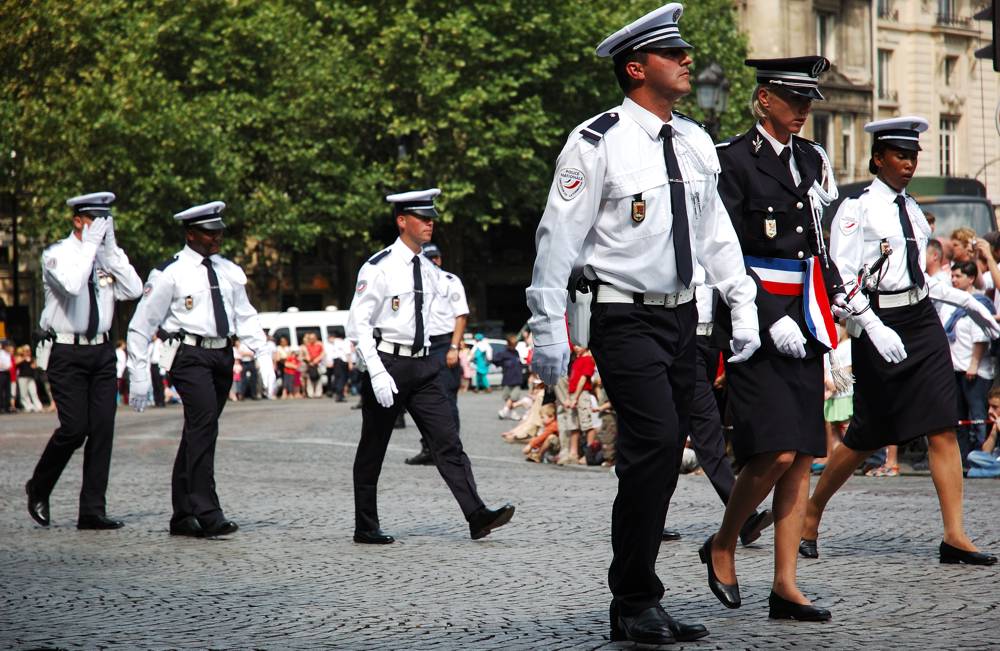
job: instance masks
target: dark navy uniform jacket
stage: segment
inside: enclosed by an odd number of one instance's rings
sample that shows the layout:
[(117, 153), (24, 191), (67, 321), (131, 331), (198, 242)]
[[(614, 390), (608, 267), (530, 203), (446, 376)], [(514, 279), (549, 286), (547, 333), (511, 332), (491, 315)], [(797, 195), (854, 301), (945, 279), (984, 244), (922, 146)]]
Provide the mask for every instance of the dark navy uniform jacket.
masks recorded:
[[(818, 249), (808, 192), (823, 173), (823, 162), (812, 141), (793, 135), (791, 141), (796, 164), (802, 180), (796, 187), (788, 168), (779, 158), (771, 145), (754, 126), (747, 132), (719, 145), (717, 149), (722, 169), (719, 184), (719, 193), (733, 222), (744, 256), (804, 260), (812, 256), (819, 256), (828, 298), (842, 292), (840, 275), (832, 261), (826, 264)], [(748, 273), (757, 285), (757, 306), (763, 352), (778, 354), (769, 332), (770, 327), (783, 316), (790, 316), (799, 326), (807, 341), (807, 357), (823, 354), (828, 349), (811, 336), (805, 322), (801, 296), (790, 296), (770, 293), (761, 284), (760, 278), (748, 267)], [(727, 307), (721, 302), (716, 314), (715, 339), (717, 344), (726, 349), (731, 335), (730, 315)]]

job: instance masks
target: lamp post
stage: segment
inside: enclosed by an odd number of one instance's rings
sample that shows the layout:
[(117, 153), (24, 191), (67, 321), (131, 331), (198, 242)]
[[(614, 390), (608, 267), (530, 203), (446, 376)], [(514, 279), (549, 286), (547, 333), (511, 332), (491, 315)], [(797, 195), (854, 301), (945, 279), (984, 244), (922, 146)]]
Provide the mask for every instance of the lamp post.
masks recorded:
[(720, 118), (726, 109), (730, 84), (726, 78), (723, 70), (717, 62), (713, 62), (697, 74), (695, 79), (698, 105), (705, 111), (705, 123), (713, 140), (717, 138), (720, 125)]

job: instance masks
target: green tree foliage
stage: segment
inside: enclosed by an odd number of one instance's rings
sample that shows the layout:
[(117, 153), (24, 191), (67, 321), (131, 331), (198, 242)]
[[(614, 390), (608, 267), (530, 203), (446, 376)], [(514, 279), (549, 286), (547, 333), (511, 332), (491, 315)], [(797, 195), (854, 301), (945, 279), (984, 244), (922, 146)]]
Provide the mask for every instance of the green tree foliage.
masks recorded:
[[(169, 215), (196, 203), (222, 198), (228, 203), (229, 251), (239, 257), (249, 238), (266, 241), (285, 254), (339, 240), (374, 245), (389, 212), (382, 196), (395, 189), (439, 185), (445, 217), (460, 232), (478, 237), (494, 223), (531, 225), (544, 205), (555, 157), (572, 126), (621, 101), (609, 61), (595, 58), (594, 48), (609, 32), (660, 4), (650, 1), (594, 4), (568, 0), (502, 0), (462, 3), (427, 0), (375, 0), (364, 4), (352, 2), (197, 0), (106, 0), (96, 3), (56, 0), (6, 4), (0, 18), (0, 151), (19, 154), (0, 157), (0, 189), (18, 192), (22, 229), (36, 243), (49, 242), (67, 232), (65, 198), (80, 192), (109, 188), (118, 194), (118, 236), (140, 260), (150, 263), (176, 249), (181, 238)], [(696, 66), (718, 60), (733, 84), (734, 107), (724, 117), (722, 134), (733, 133), (744, 123), (742, 106), (753, 79), (742, 66), (745, 49), (729, 0), (708, 0), (688, 8), (681, 22), (684, 35), (695, 44)], [(679, 108), (697, 117), (701, 114), (692, 96)]]

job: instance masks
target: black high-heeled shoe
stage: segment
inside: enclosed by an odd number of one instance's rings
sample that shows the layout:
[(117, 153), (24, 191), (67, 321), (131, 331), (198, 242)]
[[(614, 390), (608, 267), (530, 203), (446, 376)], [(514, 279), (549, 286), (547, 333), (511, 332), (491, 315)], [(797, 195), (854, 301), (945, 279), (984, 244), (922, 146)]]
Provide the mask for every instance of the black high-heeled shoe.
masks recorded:
[(768, 598), (770, 619), (786, 619), (800, 621), (825, 622), (832, 618), (830, 611), (810, 605), (793, 603), (778, 595), (772, 590)]
[(986, 553), (963, 550), (950, 545), (942, 541), (939, 548), (939, 553), (940, 563), (945, 564), (958, 564), (983, 565), (983, 566), (996, 564), (998, 560), (996, 556)]
[(811, 540), (802, 538), (798, 550), (800, 555), (805, 558), (815, 559), (819, 557), (818, 551), (817, 540)]
[(738, 583), (732, 584), (726, 584), (721, 582), (715, 574), (711, 554), (711, 548), (714, 537), (713, 533), (705, 542), (699, 550), (699, 555), (701, 562), (707, 566), (708, 578), (708, 584), (711, 590), (723, 605), (732, 609), (739, 608), (741, 604), (741, 598)]

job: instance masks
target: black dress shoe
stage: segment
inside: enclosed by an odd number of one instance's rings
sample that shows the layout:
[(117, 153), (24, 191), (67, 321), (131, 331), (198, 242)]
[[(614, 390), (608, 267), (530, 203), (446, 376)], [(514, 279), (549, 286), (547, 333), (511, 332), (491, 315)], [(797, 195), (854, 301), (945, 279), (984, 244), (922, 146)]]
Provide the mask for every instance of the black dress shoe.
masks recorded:
[(434, 461), (429, 451), (425, 448), (414, 456), (406, 459), (404, 462), (408, 465), (434, 465)]
[(96, 516), (82, 516), (78, 518), (77, 528), (81, 530), (110, 530), (120, 528), (124, 526), (124, 522), (122, 521), (109, 518), (105, 515), (100, 515)]
[(942, 542), (939, 548), (940, 563), (947, 564), (990, 565), (996, 564), (998, 560), (996, 556), (986, 553), (963, 550)]
[(222, 520), (213, 525), (205, 527), (203, 535), (205, 537), (213, 537), (229, 535), (235, 533), (239, 528), (238, 524), (229, 520)]
[(743, 546), (749, 545), (756, 541), (760, 536), (762, 531), (772, 525), (774, 520), (773, 511), (766, 509), (750, 516), (741, 528), (739, 535), (740, 541)]
[(812, 605), (797, 604), (782, 598), (772, 590), (768, 598), (769, 607), (769, 619), (787, 619), (801, 621), (825, 622), (830, 620), (832, 616), (829, 610), (816, 607)]
[(681, 539), (681, 534), (677, 531), (668, 529), (664, 529), (662, 533), (662, 541), (676, 541)]
[(817, 540), (811, 540), (802, 538), (799, 547), (799, 554), (805, 558), (815, 559), (819, 557), (818, 551)]
[(355, 530), (353, 541), (361, 544), (390, 544), (396, 541), (393, 536), (386, 534), (379, 528), (374, 530), (365, 531)]
[(676, 640), (679, 642), (690, 642), (700, 639), (709, 635), (709, 631), (704, 625), (698, 624), (687, 624), (676, 620), (664, 611), (663, 615), (666, 619), (668, 627)]
[(624, 616), (619, 613), (616, 605), (613, 601), (610, 609), (611, 629), (611, 642), (628, 641), (646, 644), (659, 645), (673, 644), (677, 640), (670, 628), (667, 614), (658, 606), (650, 607), (635, 616)]
[(40, 496), (34, 491), (34, 480), (28, 480), (25, 486), (28, 502), (28, 511), (33, 520), (42, 526), (47, 527), (50, 525), (50, 519), (48, 498)]
[(469, 519), (470, 533), (473, 540), (481, 539), (486, 536), (493, 530), (509, 522), (513, 515), (515, 510), (513, 505), (508, 503), (498, 509), (494, 510), (489, 509), (484, 506), (472, 514)]
[(712, 561), (711, 550), (712, 542), (714, 539), (714, 535), (709, 537), (699, 550), (699, 555), (701, 562), (707, 566), (708, 578), (708, 583), (711, 590), (724, 606), (732, 609), (739, 608), (741, 604), (741, 598), (738, 583), (732, 584), (726, 584), (721, 582), (717, 577), (715, 573)]
[(171, 535), (179, 535), (193, 537), (202, 537), (204, 534), (204, 529), (196, 516), (191, 515), (184, 518), (177, 522), (171, 522), (169, 530)]

